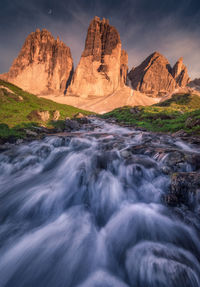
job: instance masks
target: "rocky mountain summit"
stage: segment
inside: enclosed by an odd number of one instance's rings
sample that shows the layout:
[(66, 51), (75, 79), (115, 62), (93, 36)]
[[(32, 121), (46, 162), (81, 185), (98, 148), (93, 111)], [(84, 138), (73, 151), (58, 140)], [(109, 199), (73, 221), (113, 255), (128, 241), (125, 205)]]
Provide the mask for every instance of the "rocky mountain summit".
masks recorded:
[(200, 78), (198, 79), (194, 79), (194, 80), (189, 82), (188, 86), (196, 91), (200, 92)]
[(188, 75), (188, 72), (186, 67), (183, 63), (183, 58), (181, 57), (176, 63), (173, 68), (172, 71), (172, 75), (174, 78), (178, 86), (183, 87), (184, 87), (189, 83), (190, 79)]
[(149, 96), (155, 97), (156, 96), (160, 97), (164, 96), (169, 93), (174, 91), (177, 87), (183, 87), (187, 85), (189, 81), (189, 77), (187, 71), (187, 69), (183, 63), (183, 58), (180, 58), (174, 66), (173, 69), (167, 59), (161, 54), (156, 51), (143, 61), (138, 67), (134, 68), (129, 72), (128, 76), (131, 82), (133, 89), (140, 91), (144, 93)]
[(173, 67), (165, 57), (158, 52), (153, 53), (138, 66), (131, 69), (128, 74), (128, 55), (126, 51), (122, 49), (122, 45), (119, 34), (116, 28), (109, 24), (107, 19), (95, 16), (90, 23), (87, 33), (84, 50), (81, 56), (80, 61), (75, 71), (73, 69), (73, 62), (70, 50), (58, 37), (56, 41), (51, 33), (44, 29), (40, 32), (39, 28), (28, 36), (18, 56), (13, 63), (8, 73), (0, 75), (0, 78), (15, 84), (25, 90), (37, 95), (42, 96), (57, 102), (97, 112), (103, 113), (115, 108), (128, 105), (132, 106), (137, 105), (151, 105), (160, 101), (164, 100), (175, 92), (187, 93), (195, 87), (200, 85), (192, 84), (187, 85), (190, 81), (186, 67), (183, 63), (183, 58), (180, 58)]
[(68, 90), (68, 94), (76, 95), (87, 98), (93, 98), (97, 96), (107, 96), (112, 94), (119, 88), (124, 85), (126, 81), (127, 71), (128, 56), (126, 52), (121, 50), (121, 43), (120, 36), (116, 28), (110, 25), (108, 20), (104, 18), (101, 21), (99, 17), (95, 17), (91, 22), (88, 29), (85, 45), (85, 48), (83, 52), (78, 66), (73, 77), (72, 82)]
[(58, 37), (56, 41), (51, 33), (44, 28), (41, 32), (38, 28), (37, 30), (29, 35), (26, 40), (18, 56), (14, 61), (8, 73), (1, 75), (1, 79), (2, 78), (8, 81), (21, 87), (21, 88), (38, 95), (45, 94), (59, 94), (64, 93), (66, 86), (69, 82), (73, 72), (73, 62), (70, 50)]

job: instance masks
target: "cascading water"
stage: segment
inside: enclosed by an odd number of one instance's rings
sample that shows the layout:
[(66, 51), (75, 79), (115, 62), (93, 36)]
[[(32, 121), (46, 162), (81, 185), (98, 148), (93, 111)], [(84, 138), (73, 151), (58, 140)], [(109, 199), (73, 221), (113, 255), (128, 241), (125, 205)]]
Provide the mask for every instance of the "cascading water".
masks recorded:
[[(152, 134), (123, 128), (94, 119), (92, 124), (102, 126), (92, 131), (83, 131), (77, 135), (48, 137), (41, 141), (35, 141), (28, 144), (16, 145), (0, 154), (0, 287), (69, 287), (73, 286), (86, 287), (123, 287), (127, 286), (140, 287), (200, 287), (200, 224), (198, 209), (191, 210), (165, 206), (162, 199), (169, 189), (170, 177), (162, 171), (168, 159), (169, 148), (180, 151), (199, 153), (199, 150), (169, 136), (156, 136)], [(192, 171), (194, 166), (183, 162), (179, 167), (181, 171)], [(158, 149), (168, 150), (162, 154), (158, 153)]]

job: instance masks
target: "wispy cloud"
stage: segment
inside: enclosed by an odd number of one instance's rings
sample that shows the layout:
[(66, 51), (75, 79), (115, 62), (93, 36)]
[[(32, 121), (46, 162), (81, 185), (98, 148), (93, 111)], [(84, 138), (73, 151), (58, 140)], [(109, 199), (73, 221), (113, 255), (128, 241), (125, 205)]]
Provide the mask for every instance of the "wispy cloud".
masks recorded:
[(56, 38), (57, 34), (71, 49), (75, 64), (76, 66), (79, 61), (84, 45), (88, 24), (95, 15), (103, 17), (109, 18), (111, 24), (115, 26), (120, 33), (122, 44), (129, 54), (129, 67), (136, 66), (153, 51), (157, 50), (164, 54), (169, 60), (172, 65), (180, 56), (184, 56), (184, 61), (188, 67), (191, 77), (200, 77), (200, 37), (199, 33), (200, 17), (200, 5), (199, 0), (182, 0), (178, 1), (170, 0), (166, 1), (154, 0), (123, 0), (95, 0), (62, 0), (58, 1), (54, 0), (12, 0), (14, 1), (1, 0), (0, 7), (0, 32), (1, 36), (0, 55), (0, 72), (7, 71), (12, 61), (17, 55), (27, 35), (38, 27), (49, 29)]

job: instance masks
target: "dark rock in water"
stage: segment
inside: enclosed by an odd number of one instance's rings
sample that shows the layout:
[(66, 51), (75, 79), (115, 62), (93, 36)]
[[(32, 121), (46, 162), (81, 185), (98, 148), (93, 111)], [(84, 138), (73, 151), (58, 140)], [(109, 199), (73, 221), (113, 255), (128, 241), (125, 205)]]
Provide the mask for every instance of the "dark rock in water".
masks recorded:
[(183, 130), (180, 130), (172, 134), (173, 137), (185, 137), (186, 136), (187, 138), (188, 134)]
[(87, 116), (86, 116), (81, 113), (77, 113), (74, 117), (78, 122), (82, 124), (86, 124), (90, 123), (90, 121)]
[(164, 161), (164, 162), (167, 166), (174, 167), (178, 164), (183, 163), (185, 160), (185, 156), (184, 152), (178, 151), (171, 151), (166, 157)]
[(38, 134), (35, 132), (28, 129), (25, 129), (26, 134), (27, 136), (31, 136), (36, 137)]
[(166, 200), (169, 205), (186, 204), (195, 204), (194, 199), (198, 201), (200, 197), (200, 173), (192, 172), (186, 173), (188, 172), (183, 172), (179, 173), (176, 173), (172, 175), (171, 180), (171, 189), (169, 194), (166, 198)]
[(80, 129), (81, 125), (79, 124), (77, 120), (72, 120), (67, 118), (65, 122), (67, 132), (68, 131), (76, 130)]

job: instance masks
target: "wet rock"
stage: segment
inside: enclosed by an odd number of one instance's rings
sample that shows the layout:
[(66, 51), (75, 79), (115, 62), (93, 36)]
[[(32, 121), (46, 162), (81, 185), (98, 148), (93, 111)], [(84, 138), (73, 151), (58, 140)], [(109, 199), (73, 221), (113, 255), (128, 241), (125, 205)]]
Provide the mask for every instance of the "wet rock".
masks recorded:
[(172, 205), (184, 204), (189, 205), (195, 205), (198, 201), (200, 198), (200, 173), (192, 172), (186, 173), (188, 172), (182, 172), (180, 173), (176, 173), (172, 175), (171, 180), (171, 186), (170, 193), (167, 195), (166, 200), (167, 204)]
[(171, 169), (167, 166), (163, 166), (161, 169), (163, 173), (167, 175), (171, 173)]
[(70, 118), (66, 118), (65, 123), (66, 129), (67, 131), (71, 131), (80, 129), (81, 125), (77, 122), (79, 121), (68, 119)]
[(16, 144), (18, 145), (23, 143), (25, 141), (22, 139), (17, 139)]
[(173, 167), (180, 163), (183, 163), (185, 160), (185, 156), (183, 152), (179, 151), (173, 151), (169, 153), (164, 160), (164, 163), (168, 166)]
[(34, 127), (36, 126), (32, 127), (33, 129), (37, 131), (37, 133), (49, 133), (49, 129), (46, 128), (42, 126), (38, 127)]
[(132, 153), (131, 152), (127, 150), (124, 150), (120, 152), (120, 155), (124, 158), (128, 158), (132, 156)]
[(53, 121), (57, 121), (60, 117), (60, 112), (57, 110), (56, 109), (53, 113), (52, 119)]
[(78, 114), (74, 115), (74, 118), (79, 122), (83, 124), (87, 124), (91, 122), (90, 121), (87, 116), (86, 116), (81, 113), (76, 113)]
[(26, 134), (26, 135), (36, 137), (38, 134), (35, 132), (27, 129), (25, 130)]
[(172, 134), (173, 137), (184, 137), (189, 135), (183, 130), (180, 130)]

